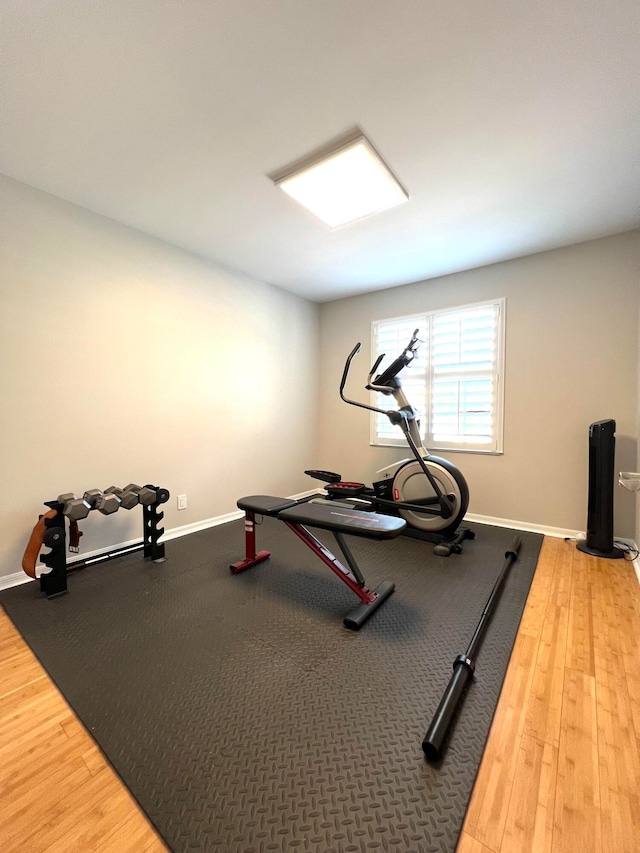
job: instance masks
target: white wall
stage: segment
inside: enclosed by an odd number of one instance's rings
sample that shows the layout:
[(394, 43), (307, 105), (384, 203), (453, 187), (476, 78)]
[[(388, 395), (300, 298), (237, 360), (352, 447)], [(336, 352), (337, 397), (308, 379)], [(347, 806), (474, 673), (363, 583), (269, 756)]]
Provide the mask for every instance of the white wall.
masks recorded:
[[(234, 511), (236, 497), (252, 493), (293, 494), (308, 487), (302, 470), (315, 462), (317, 434), (318, 306), (273, 287), (228, 272), (194, 256), (12, 180), (0, 176), (0, 329), (2, 352), (0, 370), (0, 576), (19, 571), (22, 554), (43, 502), (63, 492), (149, 481), (168, 488), (173, 495), (165, 508), (165, 528), (170, 529)], [(94, 512), (82, 525), (84, 553), (143, 535), (140, 509), (105, 518)], [(176, 512), (176, 494), (188, 495), (188, 510)]]
[[(617, 469), (637, 465), (638, 328), (640, 232), (636, 231), (424, 282), (321, 305), (321, 392), (320, 453), (316, 467), (336, 470), (349, 479), (370, 480), (375, 471), (407, 455), (402, 449), (370, 447), (368, 415), (339, 401), (338, 386), (345, 357), (357, 340), (364, 346), (353, 366), (350, 386), (351, 396), (365, 397), (364, 385), (370, 364), (370, 323), (375, 320), (506, 296), (507, 324), (504, 456), (442, 453), (461, 468), (470, 485), (470, 513), (558, 528), (583, 531), (586, 526), (589, 423), (611, 417), (617, 421)], [(634, 537), (634, 496), (617, 486), (615, 494), (616, 535)]]
[[(371, 320), (507, 296), (507, 352), (504, 456), (445, 454), (460, 465), (471, 486), (471, 513), (555, 527), (583, 530), (586, 524), (587, 430), (590, 422), (611, 416), (617, 420), (617, 469), (637, 467), (638, 345), (640, 231), (625, 234), (464, 273), (317, 306), (278, 289), (226, 271), (206, 261), (0, 175), (0, 484), (0, 576), (19, 571), (23, 549), (44, 501), (61, 493), (134, 481), (155, 482), (172, 490), (164, 524), (168, 530), (231, 512), (238, 496), (251, 493), (294, 494), (316, 484), (301, 473), (307, 467), (335, 468), (350, 478), (370, 479), (375, 470), (405, 455), (398, 449), (369, 447), (367, 415), (340, 402), (337, 390), (344, 359), (357, 339), (364, 349), (354, 364), (352, 393), (363, 384), (370, 363), (369, 344)], [(104, 518), (93, 512), (84, 524), (84, 553), (141, 536), (140, 510)], [(616, 534), (634, 536), (634, 495), (616, 488)], [(188, 494), (188, 510), (177, 513), (175, 495)]]

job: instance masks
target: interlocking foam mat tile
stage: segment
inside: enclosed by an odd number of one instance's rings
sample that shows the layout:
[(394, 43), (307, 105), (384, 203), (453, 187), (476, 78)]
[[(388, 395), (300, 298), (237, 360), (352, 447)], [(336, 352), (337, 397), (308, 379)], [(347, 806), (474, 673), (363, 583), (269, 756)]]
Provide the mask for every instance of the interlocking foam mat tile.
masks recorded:
[[(523, 532), (519, 559), (512, 567), (477, 658), (476, 676), (464, 695), (441, 760), (435, 767), (425, 761), (420, 743), (448, 682), (455, 657), (465, 651), (514, 537), (514, 530), (472, 524), (477, 539), (466, 542), (463, 555), (434, 557), (431, 544), (401, 537), (389, 542), (348, 538), (370, 588), (385, 580), (394, 580), (397, 589), (357, 634), (344, 628), (341, 620), (359, 601), (281, 522), (267, 517), (258, 529), (258, 545), (271, 551), (271, 559), (239, 575), (230, 575), (228, 565), (244, 556), (243, 522), (238, 521), (168, 542), (164, 564), (145, 563), (138, 552), (69, 575), (69, 594), (47, 601), (34, 582), (1, 592), (1, 604), (169, 847), (175, 851), (346, 853), (444, 853), (455, 849), (540, 550), (542, 536)], [(317, 535), (338, 555), (330, 533)]]

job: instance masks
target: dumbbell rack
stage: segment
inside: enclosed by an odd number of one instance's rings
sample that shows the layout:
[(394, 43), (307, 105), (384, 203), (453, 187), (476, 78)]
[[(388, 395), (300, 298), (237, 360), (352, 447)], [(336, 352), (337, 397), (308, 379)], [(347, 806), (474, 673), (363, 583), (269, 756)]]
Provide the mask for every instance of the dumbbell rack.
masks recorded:
[(159, 541), (165, 530), (159, 526), (165, 514), (159, 510), (159, 506), (169, 500), (170, 494), (168, 490), (152, 485), (144, 486), (156, 492), (156, 502), (143, 506), (143, 543), (114, 549), (92, 557), (67, 563), (66, 554), (66, 533), (64, 509), (65, 504), (57, 500), (44, 502), (56, 514), (44, 518), (45, 529), (42, 544), (52, 549), (49, 553), (40, 555), (41, 562), (51, 570), (47, 573), (40, 575), (40, 589), (49, 599), (59, 596), (67, 592), (67, 574), (83, 568), (113, 559), (123, 554), (143, 550), (143, 557), (157, 563), (165, 560), (165, 545)]

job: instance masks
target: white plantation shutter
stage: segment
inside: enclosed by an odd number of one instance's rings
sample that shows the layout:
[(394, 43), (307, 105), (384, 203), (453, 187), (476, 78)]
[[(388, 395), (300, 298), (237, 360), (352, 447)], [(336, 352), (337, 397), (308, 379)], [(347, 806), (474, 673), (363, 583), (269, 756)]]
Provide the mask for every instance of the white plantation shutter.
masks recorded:
[[(497, 301), (373, 323), (372, 342), (374, 359), (381, 351), (387, 354), (378, 372), (391, 362), (406, 346), (414, 329), (418, 327), (421, 344), (418, 355), (401, 376), (406, 396), (419, 413), (425, 446), (430, 450), (446, 449), (502, 452), (502, 392), (504, 321), (504, 299)], [(400, 429), (392, 426), (387, 417), (377, 414), (372, 417), (372, 444), (405, 444)], [(377, 394), (375, 404), (381, 408), (395, 408), (394, 397)]]
[[(419, 327), (415, 317), (396, 321), (382, 322), (378, 323), (374, 332), (375, 343), (374, 360), (381, 352), (387, 355), (376, 372), (377, 375), (402, 352), (410, 340), (414, 330)], [(425, 380), (427, 365), (426, 344), (422, 343), (414, 360), (402, 373), (402, 385), (408, 399), (421, 416), (426, 410), (426, 387)], [(375, 427), (375, 437), (379, 443), (394, 443), (399, 439), (403, 442), (401, 430), (397, 426), (393, 426), (386, 416), (374, 413)], [(376, 393), (374, 405), (382, 409), (396, 408), (396, 402), (392, 396)], [(419, 333), (420, 341), (425, 341), (424, 323)]]

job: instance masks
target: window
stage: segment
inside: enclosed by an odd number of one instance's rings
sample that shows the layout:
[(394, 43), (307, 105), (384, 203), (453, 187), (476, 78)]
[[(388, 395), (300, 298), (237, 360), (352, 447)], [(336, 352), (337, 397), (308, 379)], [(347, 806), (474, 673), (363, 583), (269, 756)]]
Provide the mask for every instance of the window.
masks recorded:
[[(502, 436), (505, 299), (372, 323), (372, 362), (381, 353), (387, 353), (377, 372), (382, 371), (407, 345), (414, 329), (418, 328), (421, 344), (417, 356), (401, 375), (402, 386), (409, 401), (418, 412), (421, 432), (425, 445), (429, 450), (451, 450), (502, 453)], [(373, 413), (372, 418), (372, 445), (404, 445), (405, 441), (400, 431), (383, 415)], [(383, 409), (395, 407), (394, 397), (372, 392), (373, 404)]]

